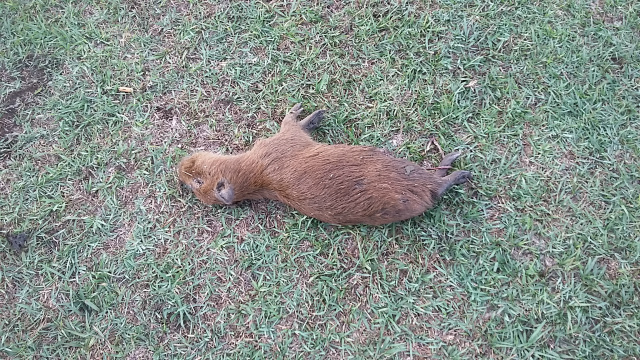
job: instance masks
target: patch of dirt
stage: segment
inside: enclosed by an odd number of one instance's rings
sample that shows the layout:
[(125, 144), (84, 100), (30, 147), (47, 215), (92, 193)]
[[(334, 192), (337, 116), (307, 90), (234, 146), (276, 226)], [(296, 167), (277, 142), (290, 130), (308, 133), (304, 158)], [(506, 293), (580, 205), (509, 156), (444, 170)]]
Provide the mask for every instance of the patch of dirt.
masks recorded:
[(278, 229), (283, 229), (285, 226), (283, 215), (292, 212), (291, 208), (284, 204), (276, 201), (266, 200), (253, 200), (248, 203), (253, 213), (257, 214), (261, 214), (265, 217), (259, 221), (266, 229), (270, 229), (270, 233), (274, 237), (278, 235)]
[[(155, 21), (159, 20), (159, 14), (166, 14), (170, 8), (180, 15), (191, 19), (191, 12), (193, 5), (191, 1), (181, 0), (172, 0), (163, 2), (162, 6), (157, 7), (157, 4), (152, 4), (146, 0), (126, 0), (124, 3), (130, 11), (140, 13), (146, 16), (153, 15), (152, 20)], [(202, 7), (204, 8), (205, 12), (204, 16), (208, 18), (229, 8), (231, 3), (229, 0), (223, 0), (219, 1), (202, 3)], [(155, 13), (148, 11), (151, 5), (156, 11)]]
[[(33, 105), (34, 95), (41, 89), (46, 86), (46, 75), (43, 68), (39, 65), (41, 61), (36, 56), (27, 56), (21, 69), (20, 80), (20, 87), (14, 90), (4, 97), (0, 103), (0, 141), (0, 158), (10, 155), (10, 149), (16, 137), (20, 130), (14, 119), (19, 111), (29, 107)], [(2, 71), (4, 77), (8, 78), (6, 71)]]
[(126, 360), (145, 360), (152, 359), (153, 357), (153, 352), (147, 348), (144, 348), (141, 347), (137, 348), (127, 355)]
[(524, 263), (528, 263), (534, 260), (534, 254), (530, 251), (526, 249), (520, 247), (516, 247), (512, 249), (511, 254), (512, 257), (520, 262)]
[(205, 10), (205, 14), (203, 14), (207, 17), (211, 17), (226, 10), (231, 6), (231, 2), (228, 0), (220, 0), (222, 1), (208, 2), (203, 2), (202, 5), (203, 6)]
[[(103, 242), (96, 250), (97, 251), (105, 253), (110, 256), (114, 256), (124, 252), (127, 242), (132, 239), (133, 235), (133, 229), (136, 223), (130, 222), (124, 222), (120, 227), (116, 229), (110, 237)], [(91, 258), (100, 258), (93, 254), (92, 254)]]
[(619, 268), (619, 264), (616, 260), (606, 257), (598, 260), (599, 265), (604, 268), (605, 268), (606, 274), (607, 279), (614, 281), (617, 280), (620, 275)]
[(524, 130), (522, 136), (522, 152), (519, 158), (521, 167), (524, 169), (528, 169), (532, 172), (541, 173), (543, 172), (544, 167), (535, 161), (533, 141), (536, 141), (533, 138), (533, 130), (530, 124), (528, 122), (524, 124)]
[(545, 255), (544, 254), (541, 258), (541, 263), (543, 267), (543, 269), (545, 273), (550, 269), (554, 267), (557, 263), (557, 262), (553, 257)]
[(132, 213), (135, 209), (135, 200), (144, 198), (149, 196), (149, 185), (144, 182), (136, 182), (124, 187), (117, 189), (117, 198), (120, 204), (128, 213)]
[(487, 211), (487, 223), (493, 226), (490, 232), (494, 237), (501, 239), (505, 238), (505, 231), (501, 224), (502, 217), (503, 215), (512, 211), (507, 205), (512, 201), (507, 195), (496, 195), (490, 200), (492, 205)]
[[(219, 270), (213, 275), (210, 282), (219, 284), (216, 288), (205, 301), (211, 304), (215, 309), (223, 309), (247, 302), (254, 297), (251, 273), (244, 270), (238, 266), (236, 257), (234, 253), (228, 251), (228, 254), (233, 254), (224, 261), (232, 271), (227, 274), (223, 271)], [(208, 325), (214, 325), (216, 320), (211, 318), (212, 323)]]
[(61, 300), (57, 296), (60, 292), (59, 288), (59, 284), (54, 282), (49, 283), (40, 290), (39, 299), (39, 303), (49, 310), (55, 309), (59, 309), (58, 301)]
[(621, 25), (624, 19), (623, 15), (619, 14), (615, 14), (607, 11), (607, 6), (605, 0), (596, 0), (590, 4), (591, 12), (594, 18), (602, 21), (608, 25), (617, 25), (615, 26)]
[(56, 149), (57, 141), (55, 140), (43, 139), (39, 139), (29, 145), (34, 149), (38, 149), (37, 153), (33, 154), (32, 160), (35, 168), (38, 169), (39, 174), (44, 174), (47, 170), (47, 168), (54, 168), (60, 159)]
[(289, 53), (291, 52), (293, 48), (293, 44), (288, 38), (284, 38), (278, 45), (278, 50), (285, 53)]
[[(177, 147), (190, 151), (215, 151), (222, 148), (228, 149), (233, 153), (246, 151), (258, 138), (262, 137), (261, 127), (255, 120), (269, 117), (262, 113), (253, 114), (248, 113), (213, 89), (203, 88), (201, 97), (186, 93), (168, 93), (154, 100), (150, 117), (151, 123), (151, 144), (158, 146), (169, 144), (171, 148)], [(148, 133), (146, 131), (136, 133)]]
[(398, 134), (393, 135), (390, 141), (391, 145), (395, 148), (399, 147), (400, 146), (404, 143), (405, 139), (402, 133), (403, 132), (396, 133)]
[(57, 249), (64, 238), (66, 229), (75, 228), (81, 229), (87, 226), (83, 219), (85, 217), (94, 217), (99, 218), (103, 216), (103, 208), (105, 201), (96, 191), (87, 191), (85, 179), (90, 176), (86, 176), (82, 179), (78, 179), (74, 180), (60, 189), (61, 194), (64, 198), (66, 205), (63, 217), (59, 220), (55, 220), (45, 233), (45, 240), (52, 248)]
[(88, 215), (98, 215), (100, 212), (104, 204), (104, 199), (101, 199), (97, 192), (93, 191), (88, 191), (85, 189), (86, 185), (83, 180), (78, 179), (73, 181), (69, 187), (63, 191), (65, 194), (65, 199), (67, 203), (67, 214), (73, 214), (77, 216)]
[[(20, 282), (15, 281), (5, 280), (0, 285), (0, 304), (14, 304), (20, 301), (16, 298), (17, 289), (16, 285), (22, 288), (19, 283)], [(7, 314), (0, 314), (0, 320), (4, 320), (6, 315)], [(10, 274), (5, 274), (6, 279), (9, 279)], [(2, 261), (6, 261), (4, 257)]]
[(558, 147), (554, 146), (557, 154), (563, 154), (557, 157), (556, 161), (561, 165), (560, 170), (563, 175), (569, 175), (573, 173), (577, 162), (577, 157), (575, 153), (571, 149), (567, 150), (563, 150)]
[(242, 244), (245, 240), (247, 235), (251, 233), (255, 232), (257, 225), (253, 217), (248, 214), (247, 215), (239, 219), (232, 220), (233, 227), (234, 231), (235, 239), (238, 244)]
[(325, 9), (329, 14), (334, 15), (343, 11), (345, 7), (345, 2), (341, 1), (334, 0), (332, 1), (328, 1), (324, 2)]
[[(540, 254), (545, 253), (548, 245), (548, 240), (542, 236), (533, 232), (531, 232), (528, 237), (531, 240), (526, 242), (527, 247), (514, 247), (511, 252), (513, 258), (521, 262), (531, 262), (538, 256), (535, 254)], [(552, 267), (556, 264), (556, 260), (551, 257), (545, 255), (540, 257), (541, 263), (545, 270)]]

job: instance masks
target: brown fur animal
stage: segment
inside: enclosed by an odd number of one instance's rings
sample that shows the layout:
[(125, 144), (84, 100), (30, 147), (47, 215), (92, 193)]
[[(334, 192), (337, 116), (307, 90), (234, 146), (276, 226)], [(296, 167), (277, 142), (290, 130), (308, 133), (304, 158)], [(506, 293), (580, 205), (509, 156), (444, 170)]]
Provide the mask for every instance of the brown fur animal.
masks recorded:
[(318, 126), (324, 116), (324, 110), (316, 111), (301, 121), (296, 121), (303, 108), (297, 103), (283, 119), (280, 132), (271, 138), (259, 140), (250, 151), (237, 155), (219, 155), (207, 152), (199, 152), (182, 159), (177, 170), (180, 181), (194, 192), (197, 198), (206, 204), (228, 204), (247, 199), (271, 199), (286, 203), (302, 213), (328, 223), (345, 225), (354, 224), (379, 225), (404, 220), (418, 215), (430, 208), (451, 186), (464, 183), (472, 177), (469, 171), (456, 171), (447, 176), (446, 170), (461, 153), (452, 153), (444, 157), (438, 169), (429, 171), (409, 161), (388, 156), (381, 150), (374, 147), (320, 144), (311, 139), (309, 133)]

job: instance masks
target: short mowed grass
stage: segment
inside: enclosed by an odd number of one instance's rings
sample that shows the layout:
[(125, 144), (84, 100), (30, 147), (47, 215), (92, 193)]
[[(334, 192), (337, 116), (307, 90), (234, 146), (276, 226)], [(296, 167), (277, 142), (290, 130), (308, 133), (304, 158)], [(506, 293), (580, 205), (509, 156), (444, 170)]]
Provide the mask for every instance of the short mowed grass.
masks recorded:
[[(640, 357), (640, 2), (619, 0), (479, 1), (460, 0), (388, 1), (82, 1), (0, 1), (0, 235), (28, 234), (26, 248), (17, 252), (3, 239), (0, 247), (0, 357), (15, 358), (357, 358), (558, 358), (631, 359)], [(433, 210), (410, 220), (381, 227), (327, 225), (272, 201), (244, 202), (232, 207), (207, 206), (179, 190), (174, 169), (180, 158), (195, 150), (208, 150), (231, 154), (247, 150), (255, 140), (275, 134), (286, 110), (301, 101), (307, 112), (327, 107), (327, 120), (313, 136), (321, 142), (378, 146), (428, 167), (438, 163), (440, 156), (429, 140), (434, 136), (445, 152), (460, 150), (465, 154), (453, 165), (474, 172), (473, 182), (450, 191)]]

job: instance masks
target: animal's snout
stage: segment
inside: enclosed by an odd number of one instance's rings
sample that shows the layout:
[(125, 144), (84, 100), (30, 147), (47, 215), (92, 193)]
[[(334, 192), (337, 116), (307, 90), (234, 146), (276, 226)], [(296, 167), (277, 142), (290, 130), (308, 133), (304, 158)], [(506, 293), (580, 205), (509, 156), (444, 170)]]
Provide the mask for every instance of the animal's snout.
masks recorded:
[(184, 194), (187, 193), (191, 193), (192, 191), (191, 187), (189, 185), (182, 182), (180, 182), (180, 187), (179, 185), (180, 191), (180, 192)]

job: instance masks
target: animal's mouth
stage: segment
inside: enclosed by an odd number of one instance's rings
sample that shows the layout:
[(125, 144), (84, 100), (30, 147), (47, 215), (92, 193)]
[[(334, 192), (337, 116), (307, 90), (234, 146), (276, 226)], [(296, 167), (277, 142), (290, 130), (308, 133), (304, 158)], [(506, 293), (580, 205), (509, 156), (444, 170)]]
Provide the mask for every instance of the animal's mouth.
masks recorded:
[(179, 188), (181, 193), (183, 194), (187, 194), (192, 192), (192, 190), (191, 186), (181, 181), (179, 181)]

